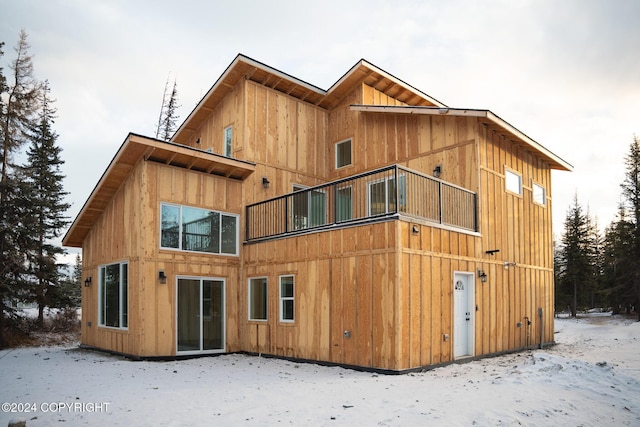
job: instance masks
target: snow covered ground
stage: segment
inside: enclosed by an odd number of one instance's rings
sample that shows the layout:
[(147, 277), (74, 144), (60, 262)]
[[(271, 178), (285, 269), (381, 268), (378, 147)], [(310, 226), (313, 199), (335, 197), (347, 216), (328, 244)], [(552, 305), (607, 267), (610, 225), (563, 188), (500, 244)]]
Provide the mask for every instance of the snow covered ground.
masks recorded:
[(388, 376), (345, 369), (241, 355), (228, 355), (170, 362), (136, 362), (109, 355), (67, 347), (24, 348), (0, 351), (0, 427), (5, 427), (10, 419), (27, 419), (27, 426), (76, 425), (105, 426), (284, 425), (337, 426), (376, 425), (411, 426), (415, 425), (556, 426), (640, 425), (640, 323), (608, 315), (579, 320), (557, 319), (555, 324), (557, 345), (549, 348), (447, 366), (420, 373)]

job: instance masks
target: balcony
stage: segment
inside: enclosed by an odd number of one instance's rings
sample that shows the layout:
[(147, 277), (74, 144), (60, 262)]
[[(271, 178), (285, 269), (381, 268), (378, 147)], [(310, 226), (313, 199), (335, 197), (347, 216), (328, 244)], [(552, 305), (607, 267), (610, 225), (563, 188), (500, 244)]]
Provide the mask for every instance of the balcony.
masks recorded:
[(339, 226), (355, 225), (359, 223), (402, 216), (415, 218), (469, 231), (477, 231), (476, 206), (476, 193), (398, 165), (387, 167), (285, 195), (247, 206), (246, 211), (246, 241), (249, 242)]

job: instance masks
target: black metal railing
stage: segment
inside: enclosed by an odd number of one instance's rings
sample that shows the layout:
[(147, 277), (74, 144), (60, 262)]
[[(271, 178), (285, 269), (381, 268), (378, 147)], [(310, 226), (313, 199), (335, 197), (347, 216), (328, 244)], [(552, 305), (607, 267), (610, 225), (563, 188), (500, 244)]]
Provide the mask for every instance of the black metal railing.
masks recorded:
[(467, 230), (477, 231), (476, 216), (476, 194), (460, 187), (398, 165), (388, 167), (295, 192), (247, 206), (246, 211), (246, 240), (248, 241), (294, 233), (340, 224), (345, 224), (400, 214), (414, 217)]

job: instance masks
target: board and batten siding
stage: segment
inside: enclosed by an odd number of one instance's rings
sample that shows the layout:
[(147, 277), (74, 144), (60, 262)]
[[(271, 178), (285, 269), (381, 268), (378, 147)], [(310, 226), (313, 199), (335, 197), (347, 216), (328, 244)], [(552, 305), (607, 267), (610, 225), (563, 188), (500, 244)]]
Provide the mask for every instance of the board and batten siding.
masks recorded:
[[(240, 257), (171, 250), (161, 250), (159, 246), (160, 202), (166, 202), (241, 215), (242, 182), (152, 162), (140, 161), (125, 181), (86, 238), (83, 245), (85, 276), (91, 275), (94, 279), (91, 287), (83, 287), (83, 326), (90, 322), (92, 326), (82, 328), (82, 344), (136, 356), (168, 356), (176, 353), (175, 316), (176, 276), (191, 276), (221, 278), (225, 280), (226, 312), (226, 351), (239, 351), (239, 343), (237, 319), (238, 284)], [(97, 270), (100, 265), (119, 261), (129, 261), (129, 317), (127, 330), (98, 327), (98, 281)], [(162, 269), (167, 277), (167, 284), (159, 284), (158, 273)], [(243, 230), (240, 217), (239, 252)]]

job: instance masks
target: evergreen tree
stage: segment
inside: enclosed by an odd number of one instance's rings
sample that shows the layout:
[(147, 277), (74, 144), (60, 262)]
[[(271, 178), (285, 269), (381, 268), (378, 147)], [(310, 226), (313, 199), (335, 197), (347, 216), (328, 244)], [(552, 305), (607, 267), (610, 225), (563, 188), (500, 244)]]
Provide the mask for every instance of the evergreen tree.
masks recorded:
[(55, 112), (49, 94), (48, 82), (45, 82), (41, 98), (41, 105), (38, 123), (31, 131), (30, 145), (27, 151), (27, 163), (24, 169), (25, 182), (30, 186), (30, 211), (34, 222), (32, 230), (33, 236), (33, 246), (29, 251), (29, 259), (36, 284), (31, 291), (39, 309), (38, 322), (43, 324), (43, 312), (45, 307), (55, 306), (62, 296), (54, 289), (60, 286), (60, 267), (55, 260), (57, 256), (66, 252), (62, 247), (52, 244), (51, 239), (58, 237), (69, 222), (65, 214), (70, 205), (63, 200), (67, 194), (62, 187), (64, 177), (60, 169), (64, 161), (60, 158), (61, 148), (56, 145), (58, 136), (52, 128), (55, 118)]
[(82, 259), (80, 255), (81, 254), (77, 254), (75, 259), (75, 263), (72, 276), (72, 281), (79, 287), (77, 288), (81, 288), (82, 282)]
[(588, 215), (584, 213), (576, 193), (573, 204), (566, 215), (563, 233), (557, 256), (556, 264), (558, 281), (556, 283), (556, 307), (562, 307), (569, 306), (572, 317), (576, 317), (578, 307), (589, 305), (589, 292), (593, 285), (593, 268), (592, 263), (593, 259), (592, 244), (590, 232)]
[(177, 128), (177, 121), (178, 119), (177, 110), (180, 106), (178, 104), (177, 82), (174, 78), (172, 89), (170, 94), (168, 93), (169, 85), (169, 78), (168, 76), (165, 86), (163, 95), (162, 104), (157, 126), (156, 127), (156, 139), (161, 139), (165, 141), (169, 141)]
[(633, 295), (633, 300), (640, 322), (640, 261), (640, 225), (640, 138), (634, 136), (633, 141), (630, 145), (629, 152), (625, 159), (625, 179), (621, 185), (622, 189), (622, 194), (626, 201), (631, 217), (632, 228), (631, 233), (631, 244), (630, 255), (634, 261), (634, 267), (631, 273), (631, 285), (630, 290)]
[[(26, 142), (27, 131), (37, 108), (37, 99), (40, 89), (40, 85), (33, 76), (33, 68), (26, 32), (22, 30), (15, 48), (16, 58), (10, 65), (11, 73), (8, 80), (4, 75), (4, 70), (0, 67), (0, 348), (6, 347), (5, 332), (6, 324), (5, 320), (14, 314), (7, 302), (13, 299), (22, 299), (25, 295), (27, 278), (26, 263), (24, 248), (28, 247), (30, 220), (28, 213), (28, 190), (16, 174), (15, 167), (12, 163), (12, 155)], [(1, 49), (3, 42), (0, 46), (0, 60), (4, 53)]]
[(626, 218), (626, 209), (621, 204), (617, 218), (605, 230), (603, 257), (603, 292), (608, 305), (613, 309), (614, 315), (623, 311), (630, 311), (634, 297), (633, 290), (633, 272), (637, 262), (632, 255), (634, 223)]
[(38, 107), (37, 102), (41, 87), (40, 83), (34, 78), (32, 59), (28, 52), (30, 46), (27, 41), (27, 33), (21, 29), (18, 42), (15, 48), (16, 58), (11, 65), (12, 74), (10, 83), (4, 85), (2, 95), (5, 100), (0, 114), (2, 119), (2, 151), (0, 155), (2, 159), (1, 180), (4, 181), (9, 172), (11, 155), (27, 142), (29, 129)]

